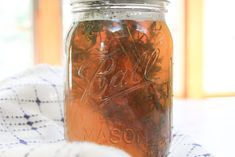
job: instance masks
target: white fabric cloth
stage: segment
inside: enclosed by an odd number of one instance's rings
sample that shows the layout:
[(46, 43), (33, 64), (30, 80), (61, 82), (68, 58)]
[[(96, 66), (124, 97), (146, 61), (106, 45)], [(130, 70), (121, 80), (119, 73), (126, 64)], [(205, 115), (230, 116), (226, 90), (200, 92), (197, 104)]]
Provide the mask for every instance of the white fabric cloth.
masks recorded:
[[(99, 146), (94, 144), (82, 142), (78, 143), (67, 143), (64, 139), (63, 92), (63, 71), (61, 67), (54, 67), (46, 65), (40, 65), (8, 79), (0, 83), (0, 157), (128, 157), (129, 155), (118, 149), (104, 146)], [(174, 136), (169, 155), (169, 157), (210, 157), (212, 156), (199, 145), (194, 142), (187, 136), (177, 133), (179, 134), (174, 134)]]

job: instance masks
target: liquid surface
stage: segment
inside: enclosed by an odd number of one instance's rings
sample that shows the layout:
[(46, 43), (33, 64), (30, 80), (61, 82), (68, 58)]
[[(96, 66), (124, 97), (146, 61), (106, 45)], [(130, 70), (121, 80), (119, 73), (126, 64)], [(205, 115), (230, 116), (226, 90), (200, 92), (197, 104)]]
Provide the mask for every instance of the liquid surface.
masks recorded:
[(96, 21), (86, 21), (75, 24), (70, 33), (68, 39), (67, 62), (67, 78), (65, 94), (65, 100), (66, 136), (69, 141), (88, 141), (118, 147), (129, 153), (134, 157), (166, 157), (167, 151), (171, 138), (171, 120), (172, 98), (172, 42), (170, 34), (165, 22), (161, 21), (140, 21), (124, 20), (106, 21), (98, 20)]

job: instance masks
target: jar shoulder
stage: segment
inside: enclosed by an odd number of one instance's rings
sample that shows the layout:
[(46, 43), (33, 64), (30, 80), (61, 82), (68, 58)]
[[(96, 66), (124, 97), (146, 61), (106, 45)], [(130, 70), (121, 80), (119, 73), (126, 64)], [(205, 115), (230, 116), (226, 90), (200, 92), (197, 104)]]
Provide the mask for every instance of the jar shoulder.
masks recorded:
[(146, 44), (160, 39), (163, 40), (167, 40), (169, 48), (172, 44), (172, 39), (171, 34), (165, 21), (161, 20), (157, 21), (143, 20), (139, 21), (135, 20), (95, 20), (91, 21), (83, 21), (74, 23), (67, 34), (66, 43), (66, 48), (67, 50), (72, 47), (76, 49), (85, 50), (97, 46), (97, 42), (101, 48), (103, 46), (108, 46), (107, 44), (111, 42), (118, 42), (116, 41), (122, 42), (123, 40), (132, 39), (128, 42), (134, 42), (137, 44), (144, 41)]

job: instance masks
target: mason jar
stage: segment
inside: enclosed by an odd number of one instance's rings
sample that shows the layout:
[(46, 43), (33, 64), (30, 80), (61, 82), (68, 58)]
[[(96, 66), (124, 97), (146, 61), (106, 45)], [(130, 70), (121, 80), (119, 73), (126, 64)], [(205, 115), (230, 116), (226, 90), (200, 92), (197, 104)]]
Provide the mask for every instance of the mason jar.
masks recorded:
[(165, 20), (166, 7), (168, 3), (166, 0), (72, 0), (73, 24), (67, 35), (66, 48), (67, 63), (66, 68), (65, 99), (65, 136), (68, 141), (84, 141), (117, 147), (127, 152), (134, 157), (166, 157), (171, 140), (172, 110), (172, 38)]

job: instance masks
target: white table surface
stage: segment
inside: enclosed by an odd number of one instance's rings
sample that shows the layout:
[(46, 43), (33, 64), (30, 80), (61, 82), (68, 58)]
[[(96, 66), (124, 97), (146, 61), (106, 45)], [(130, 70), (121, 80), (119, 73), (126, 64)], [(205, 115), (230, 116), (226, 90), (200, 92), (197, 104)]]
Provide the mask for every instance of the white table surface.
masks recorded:
[(233, 98), (218, 98), (199, 100), (174, 100), (174, 106), (173, 123), (175, 130), (180, 131), (191, 136), (197, 143), (199, 143), (213, 155), (216, 157), (234, 157), (235, 127), (235, 97)]

